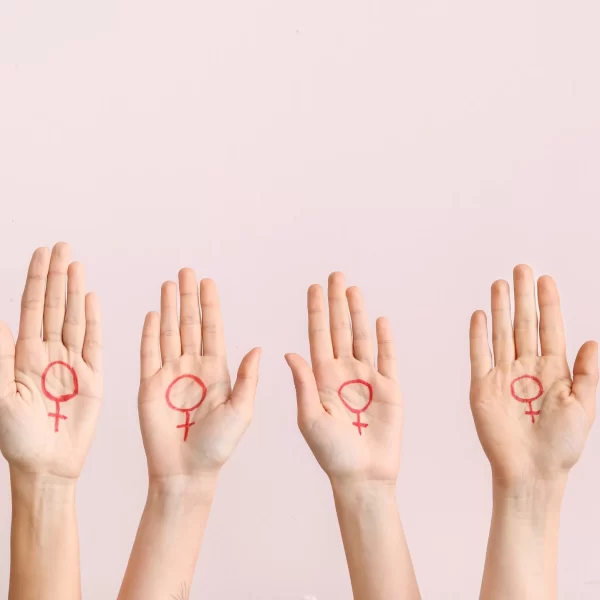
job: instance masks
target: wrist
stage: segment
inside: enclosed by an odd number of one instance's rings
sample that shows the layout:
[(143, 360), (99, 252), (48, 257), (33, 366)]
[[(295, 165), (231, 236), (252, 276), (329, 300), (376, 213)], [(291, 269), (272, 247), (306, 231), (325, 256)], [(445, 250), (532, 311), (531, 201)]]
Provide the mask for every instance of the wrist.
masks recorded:
[(10, 469), (11, 492), (13, 503), (13, 512), (23, 510), (37, 511), (43, 507), (45, 512), (52, 509), (61, 510), (74, 507), (75, 503), (77, 480), (48, 474), (30, 473), (11, 468)]
[(566, 477), (547, 480), (535, 479), (506, 485), (506, 482), (500, 482), (494, 481), (493, 488), (493, 510), (495, 515), (499, 514), (523, 521), (529, 521), (539, 527), (546, 527), (553, 524), (558, 524), (563, 499), (566, 486)]
[[(10, 468), (12, 505), (11, 548), (11, 590), (19, 588), (34, 590), (26, 597), (47, 598), (41, 589), (55, 589), (57, 578), (65, 581), (65, 589), (70, 586), (71, 577), (70, 573), (78, 572), (79, 566), (76, 508), (76, 480), (44, 474), (26, 473)], [(75, 597), (77, 590), (73, 592), (60, 597)]]
[(160, 506), (163, 511), (173, 509), (190, 511), (196, 508), (210, 507), (215, 494), (218, 476), (218, 471), (199, 475), (153, 476), (149, 478), (147, 506)]
[(391, 500), (396, 501), (396, 482), (385, 480), (339, 480), (331, 478), (331, 483), (334, 496), (337, 499), (343, 499), (352, 500), (360, 502), (384, 500)]

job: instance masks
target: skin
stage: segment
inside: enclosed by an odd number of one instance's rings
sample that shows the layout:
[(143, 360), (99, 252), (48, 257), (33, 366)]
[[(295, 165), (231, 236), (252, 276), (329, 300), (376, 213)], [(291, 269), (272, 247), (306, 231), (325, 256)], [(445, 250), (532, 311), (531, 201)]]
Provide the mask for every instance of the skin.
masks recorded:
[[(190, 268), (179, 272), (180, 319), (177, 314), (177, 285), (173, 282), (163, 283), (161, 294), (161, 313), (149, 313), (146, 317), (141, 342), (141, 380), (139, 394), (139, 415), (149, 474), (149, 489), (147, 501), (119, 596), (119, 600), (146, 600), (189, 597), (195, 567), (221, 467), (232, 454), (251, 421), (258, 377), (260, 350), (255, 348), (246, 355), (240, 365), (235, 385), (232, 390), (226, 358), (224, 332), (217, 290), (213, 281), (207, 279), (200, 281), (200, 295), (195, 274)], [(185, 442), (183, 429), (176, 426), (185, 422), (185, 414), (169, 407), (165, 399), (168, 385), (181, 374), (194, 374), (206, 384), (207, 394), (200, 406), (191, 413), (192, 426)], [(198, 403), (202, 389), (188, 379), (180, 382), (173, 388), (172, 403), (179, 407), (190, 407)]]
[[(9, 464), (13, 507), (11, 537), (10, 600), (80, 599), (79, 548), (75, 504), (76, 485), (93, 437), (103, 394), (101, 367), (101, 332), (99, 302), (94, 294), (85, 294), (85, 278), (83, 264), (70, 262), (70, 247), (60, 242), (51, 251), (41, 247), (33, 254), (22, 299), (20, 324), (16, 346), (7, 324), (0, 322), (0, 449)], [(55, 432), (54, 419), (47, 414), (56, 410), (56, 404), (44, 396), (41, 385), (41, 376), (47, 365), (57, 360), (65, 362), (74, 368), (78, 378), (79, 394), (61, 405), (60, 412), (68, 418), (59, 422), (59, 431)], [(47, 389), (55, 396), (72, 393), (73, 378), (65, 368), (53, 367), (47, 378)]]
[[(557, 286), (549, 276), (540, 277), (537, 284), (537, 305), (533, 272), (527, 265), (520, 265), (514, 269), (514, 326), (511, 320), (510, 287), (506, 281), (495, 281), (491, 290), (493, 362), (489, 347), (485, 312), (477, 311), (472, 316), (470, 334), (472, 375), (471, 386), (471, 407), (479, 438), (491, 465), (493, 486), (493, 513), (481, 594), (481, 599), (490, 600), (521, 598), (551, 600), (557, 597), (557, 559), (560, 509), (569, 471), (580, 457), (595, 416), (598, 378), (598, 352), (596, 342), (586, 342), (579, 351), (571, 374), (567, 361), (565, 335)], [(525, 374), (536, 376), (542, 384), (544, 392), (531, 406), (540, 412), (533, 423), (531, 417), (525, 414), (528, 405), (515, 400), (511, 394), (511, 382)], [(514, 384), (517, 395), (528, 398), (538, 393), (536, 384)]]
[[(292, 372), (297, 394), (299, 428), (318, 462), (330, 479), (352, 583), (354, 600), (419, 599), (420, 595), (396, 503), (396, 487), (400, 464), (401, 434), (403, 418), (402, 395), (396, 377), (396, 360), (390, 325), (386, 318), (378, 318), (376, 326), (378, 353), (376, 370), (372, 336), (362, 295), (357, 287), (345, 288), (343, 273), (332, 273), (328, 285), (329, 323), (326, 315), (322, 290), (318, 285), (310, 286), (308, 293), (309, 338), (312, 368), (297, 354), (289, 354), (285, 356)], [(357, 416), (347, 409), (337, 394), (342, 383), (360, 378), (370, 383), (373, 389), (373, 401), (359, 417), (369, 426), (359, 435), (355, 422)], [(354, 385), (344, 389), (344, 398), (351, 407), (362, 408), (368, 400), (364, 386)]]

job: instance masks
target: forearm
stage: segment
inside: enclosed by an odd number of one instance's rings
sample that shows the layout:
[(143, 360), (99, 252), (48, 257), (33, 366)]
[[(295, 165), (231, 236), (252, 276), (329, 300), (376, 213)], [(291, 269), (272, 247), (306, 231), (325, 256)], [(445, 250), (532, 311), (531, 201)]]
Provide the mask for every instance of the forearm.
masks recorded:
[(21, 473), (11, 470), (12, 514), (9, 600), (78, 600), (81, 596), (78, 537), (75, 502), (76, 481), (53, 477)]
[(527, 600), (551, 600), (557, 597), (557, 564), (560, 511), (565, 482), (538, 482), (515, 487), (494, 486), (493, 512), (480, 600), (512, 600), (516, 598)]
[(354, 600), (412, 600), (420, 598), (413, 567), (397, 507), (395, 486), (390, 484), (366, 483), (337, 484), (332, 482), (336, 508), (352, 583)]
[(154, 480), (150, 482), (148, 497), (118, 600), (163, 600), (167, 598), (188, 599), (194, 571), (216, 486), (216, 475), (193, 479), (186, 477), (170, 478), (166, 480)]

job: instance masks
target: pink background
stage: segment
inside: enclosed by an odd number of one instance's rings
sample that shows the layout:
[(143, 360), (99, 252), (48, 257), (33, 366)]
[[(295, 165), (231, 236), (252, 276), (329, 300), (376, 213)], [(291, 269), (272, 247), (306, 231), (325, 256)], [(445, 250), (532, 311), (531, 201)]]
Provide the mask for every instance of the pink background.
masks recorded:
[[(19, 301), (30, 252), (37, 246), (68, 239), (87, 268), (89, 287), (100, 293), (105, 317), (106, 400), (78, 492), (84, 598), (103, 600), (116, 596), (146, 496), (146, 468), (137, 419), (138, 347), (144, 313), (159, 306), (159, 285), (185, 265), (217, 280), (223, 300), (231, 370), (252, 345), (262, 345), (264, 356), (255, 422), (222, 476), (197, 571), (193, 598), (251, 600), (338, 600), (351, 594), (329, 486), (296, 428), (294, 390), (282, 354), (288, 350), (307, 354), (305, 288), (339, 268), (364, 289), (372, 317), (389, 314), (396, 333), (407, 408), (399, 503), (424, 598), (464, 600), (478, 595), (491, 507), (489, 469), (475, 433), (469, 408), (468, 319), (473, 308), (488, 308), (489, 284), (521, 261), (557, 278), (562, 292), (571, 360), (582, 341), (600, 338), (598, 244), (600, 184), (600, 79), (598, 75), (600, 5), (596, 0), (483, 2), (476, 0), (397, 2), (379, 0), (171, 2), (132, 0), (28, 2), (4, 0), (0, 3), (0, 278), (0, 314), (16, 331)], [(600, 597), (600, 432), (597, 426), (572, 476), (564, 506), (560, 550), (560, 597), (569, 600)], [(8, 576), (9, 496), (6, 465), (0, 461), (0, 591), (6, 589)]]

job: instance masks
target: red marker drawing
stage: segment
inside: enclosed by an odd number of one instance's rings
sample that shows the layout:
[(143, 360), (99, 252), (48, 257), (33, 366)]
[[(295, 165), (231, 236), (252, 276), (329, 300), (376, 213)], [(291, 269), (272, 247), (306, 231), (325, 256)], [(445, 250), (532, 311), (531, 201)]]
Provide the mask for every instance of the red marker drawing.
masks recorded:
[[(48, 417), (54, 417), (55, 423), (54, 429), (56, 433), (59, 431), (59, 419), (67, 420), (66, 416), (60, 413), (60, 403), (68, 401), (78, 395), (78, 379), (75, 370), (68, 364), (62, 361), (54, 361), (48, 365), (42, 374), (41, 379), (41, 383), (42, 391), (45, 397), (55, 402), (56, 408), (54, 413), (48, 413)], [(71, 374), (73, 381), (73, 392), (68, 394), (57, 396), (52, 395), (48, 390), (46, 386), (46, 382), (47, 376), (51, 368), (56, 366), (60, 366), (66, 368)]]
[[(206, 397), (207, 389), (202, 380), (197, 376), (190, 374), (185, 374), (176, 378), (168, 387), (166, 393), (166, 401), (169, 407), (174, 410), (185, 413), (185, 423), (177, 425), (177, 428), (185, 428), (184, 435), (184, 441), (188, 440), (187, 439), (190, 427), (196, 423), (194, 422), (190, 422), (190, 413), (199, 407)], [(181, 380), (186, 378), (190, 379), (199, 385), (202, 391), (201, 398), (194, 406), (187, 408), (181, 408), (176, 406), (171, 402), (170, 395), (174, 385)]]
[[(338, 396), (347, 409), (357, 415), (357, 420), (351, 424), (357, 427), (359, 434), (362, 435), (362, 429), (368, 427), (368, 424), (360, 422), (360, 414), (366, 410), (372, 402), (373, 396), (373, 390), (371, 384), (361, 379), (356, 379), (345, 382), (341, 385), (338, 391)], [(344, 398), (341, 391), (347, 386), (352, 384), (358, 384), (366, 386), (369, 392), (369, 397), (367, 402), (363, 408), (357, 409), (349, 405)]]
[[(522, 375), (511, 382), (511, 394), (515, 400), (523, 403), (527, 403), (530, 409), (524, 413), (530, 415), (533, 423), (535, 423), (535, 416), (540, 414), (541, 410), (534, 411), (532, 405), (533, 402), (542, 396), (544, 390), (541, 381), (537, 377), (530, 375)], [(534, 397), (528, 398), (524, 398), (517, 395), (515, 391), (515, 383), (526, 379), (533, 381), (538, 387), (538, 393)]]

